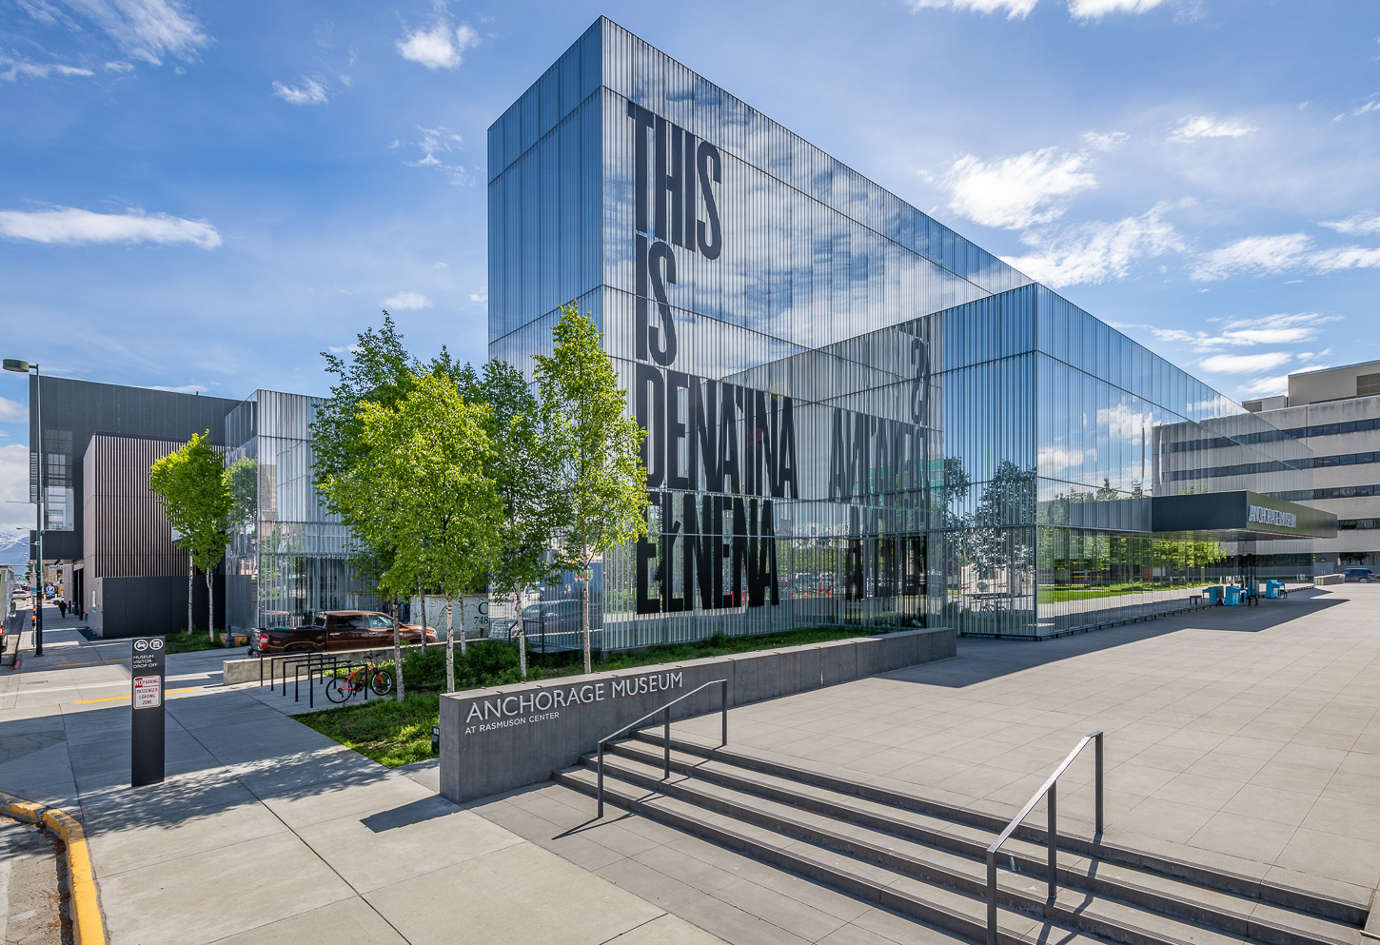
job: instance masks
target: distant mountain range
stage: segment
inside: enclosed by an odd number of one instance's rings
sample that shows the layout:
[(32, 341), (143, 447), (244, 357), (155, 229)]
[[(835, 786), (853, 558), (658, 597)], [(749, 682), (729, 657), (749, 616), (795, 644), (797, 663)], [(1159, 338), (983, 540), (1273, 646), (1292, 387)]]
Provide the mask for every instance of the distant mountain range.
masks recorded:
[(29, 544), (26, 536), (0, 550), (0, 564), (14, 565), (17, 570), (26, 567), (29, 556)]

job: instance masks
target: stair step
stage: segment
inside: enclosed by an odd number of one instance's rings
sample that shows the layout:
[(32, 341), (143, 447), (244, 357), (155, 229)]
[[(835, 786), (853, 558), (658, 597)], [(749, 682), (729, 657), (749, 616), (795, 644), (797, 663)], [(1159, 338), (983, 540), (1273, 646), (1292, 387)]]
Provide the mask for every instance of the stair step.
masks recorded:
[[(755, 827), (769, 829), (924, 883), (944, 886), (985, 902), (986, 888), (985, 862), (890, 834), (680, 775), (661, 781), (661, 768), (624, 758), (606, 761), (606, 780), (614, 778)], [(1043, 861), (1038, 870), (1013, 873), (998, 867), (998, 902), (1034, 915), (1050, 917), (1076, 929), (1129, 945), (1151, 945), (1160, 941), (1198, 945), (1227, 945), (1250, 937), (1261, 942), (1284, 936), (1294, 945), (1316, 945), (1336, 940), (1311, 938), (1287, 926), (1265, 926), (1268, 938), (1260, 938), (1249, 917), (1249, 903), (1242, 914), (1226, 912), (1205, 915), (1215, 930), (1176, 917), (1177, 905), (1171, 898), (1150, 896), (1151, 902), (1137, 905), (1066, 887), (1062, 861), (1070, 859), (1072, 868), (1087, 870), (1091, 864), (1067, 853), (1061, 859), (1061, 882), (1053, 909), (1046, 905), (1047, 883)], [(1359, 940), (1359, 932), (1352, 930), (1352, 945)]]
[[(1358, 945), (1360, 932), (1355, 927), (1264, 905), (1256, 900), (1120, 865), (1096, 862), (1066, 851), (1059, 856), (1059, 885), (1117, 899), (1192, 923), (1208, 923), (1225, 932), (1274, 945)], [(821, 788), (751, 771), (673, 749), (671, 757), (672, 771), (691, 775), (702, 791), (712, 786), (744, 794), (736, 800), (820, 825), (834, 818), (851, 833), (862, 827), (915, 842), (933, 850), (970, 858), (974, 869), (985, 869), (985, 851), (995, 833)], [(617, 743), (606, 758), (606, 765), (633, 765), (642, 786), (656, 789), (662, 774), (662, 751), (637, 743)], [(1000, 850), (999, 867), (1039, 878), (1042, 887), (1046, 876), (1047, 846), (1012, 838)], [(688, 790), (688, 786), (675, 785), (664, 790)]]
[[(731, 849), (866, 902), (975, 941), (986, 941), (986, 904), (939, 885), (913, 882), (879, 868), (775, 834), (775, 841), (768, 841), (758, 829), (680, 800), (655, 793), (609, 778), (605, 785), (606, 802)], [(1042, 921), (1034, 917), (1014, 910), (998, 908), (998, 945), (1036, 945)], [(595, 774), (582, 767), (555, 773), (556, 781), (591, 796), (596, 792)], [(1063, 945), (1067, 940), (1063, 933), (1057, 939)], [(907, 880), (908, 886), (896, 885)]]
[[(1254, 908), (1251, 914), (1266, 926), (1283, 915), (1314, 917), (1335, 924), (1344, 941), (1353, 941), (1348, 934), (1364, 925), (1369, 911), (1369, 898), (1358, 890), (1355, 898), (1347, 898), (1340, 884), (1330, 884), (1327, 892), (1290, 886), (1195, 863), (1167, 855), (1128, 848), (1115, 843), (1060, 830), (1059, 848), (1099, 861), (1099, 875), (1113, 875), (1109, 867), (1128, 868), (1137, 879), (1152, 875), (1198, 888), (1194, 902), (1206, 897), (1209, 904), (1222, 895), (1273, 907), (1277, 910)], [(926, 816), (940, 822), (949, 834), (992, 837), (1005, 827), (1005, 821), (989, 814), (755, 756), (735, 749), (713, 747), (674, 735), (670, 744), (686, 760), (712, 761), (728, 768), (773, 778), (778, 787), (817, 789), (891, 809)], [(1022, 841), (1043, 852), (1045, 830), (1029, 824), (1018, 829), (1002, 852), (1013, 842)], [(631, 745), (639, 742), (661, 748), (661, 731), (633, 732)], [(1300, 926), (1314, 928), (1314, 923), (1304, 921)]]

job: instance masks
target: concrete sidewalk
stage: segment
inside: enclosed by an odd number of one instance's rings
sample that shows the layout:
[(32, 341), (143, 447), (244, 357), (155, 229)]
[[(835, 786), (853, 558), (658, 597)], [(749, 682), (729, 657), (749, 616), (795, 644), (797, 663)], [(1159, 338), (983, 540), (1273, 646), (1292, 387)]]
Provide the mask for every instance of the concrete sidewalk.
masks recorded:
[(129, 787), (128, 643), (91, 644), (53, 620), (45, 633), (45, 657), (25, 656), (19, 673), (0, 669), (0, 790), (67, 809), (86, 826), (112, 945), (207, 945), (211, 943), (423, 943), (676, 943), (707, 945), (721, 940), (474, 813), (451, 804), (403, 772), (387, 770), (293, 720), (250, 694), (219, 686), (219, 653), (168, 656), (166, 782), (137, 790)]

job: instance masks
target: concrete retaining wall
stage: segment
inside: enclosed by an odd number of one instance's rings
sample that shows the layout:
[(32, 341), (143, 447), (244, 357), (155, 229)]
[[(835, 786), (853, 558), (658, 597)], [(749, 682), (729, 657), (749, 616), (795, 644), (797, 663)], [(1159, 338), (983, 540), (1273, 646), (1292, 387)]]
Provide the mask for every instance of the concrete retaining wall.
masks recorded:
[[(440, 793), (456, 802), (466, 801), (548, 779), (553, 771), (575, 764), (580, 756), (594, 749), (601, 737), (703, 684), (725, 679), (730, 707), (805, 691), (955, 655), (956, 635), (951, 628), (928, 628), (853, 639), (566, 678), (444, 695), (440, 707)], [(713, 686), (672, 708), (673, 720), (719, 710), (720, 686)]]

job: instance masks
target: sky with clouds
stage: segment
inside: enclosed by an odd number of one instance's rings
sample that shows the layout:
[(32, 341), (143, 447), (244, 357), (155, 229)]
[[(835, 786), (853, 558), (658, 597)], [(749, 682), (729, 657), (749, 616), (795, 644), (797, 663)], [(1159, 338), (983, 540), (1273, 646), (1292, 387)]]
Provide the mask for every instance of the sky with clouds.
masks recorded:
[[(1380, 357), (1380, 8), (1371, 0), (874, 0), (846, 6), (802, 0), (790, 6), (729, 0), (682, 4), (405, 0), (399, 3), (166, 0), (0, 0), (0, 282), (6, 289), (0, 348), (65, 376), (241, 397), (258, 386), (323, 394), (320, 350), (345, 346), (388, 307), (416, 350), (483, 359), (486, 345), (485, 128), (602, 12), (1008, 261), (1237, 399), (1282, 392), (1289, 371)], [(0, 384), (0, 528), (24, 522), (25, 387), (17, 375)]]

